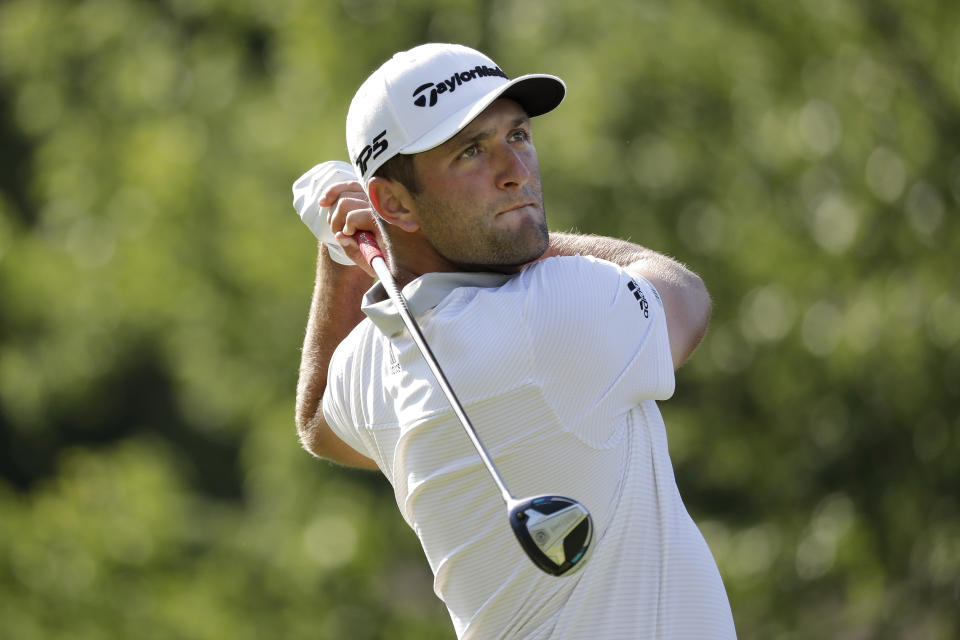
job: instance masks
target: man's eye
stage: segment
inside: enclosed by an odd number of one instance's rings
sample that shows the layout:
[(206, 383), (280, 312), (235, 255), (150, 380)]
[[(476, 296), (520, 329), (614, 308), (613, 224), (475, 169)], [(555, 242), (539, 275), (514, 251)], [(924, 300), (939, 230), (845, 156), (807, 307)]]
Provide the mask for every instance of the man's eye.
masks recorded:
[(477, 155), (478, 151), (477, 145), (474, 144), (466, 148), (461, 154), (461, 158), (471, 158)]
[(530, 137), (529, 133), (524, 130), (517, 130), (512, 134), (512, 138), (514, 142), (522, 142), (529, 141)]

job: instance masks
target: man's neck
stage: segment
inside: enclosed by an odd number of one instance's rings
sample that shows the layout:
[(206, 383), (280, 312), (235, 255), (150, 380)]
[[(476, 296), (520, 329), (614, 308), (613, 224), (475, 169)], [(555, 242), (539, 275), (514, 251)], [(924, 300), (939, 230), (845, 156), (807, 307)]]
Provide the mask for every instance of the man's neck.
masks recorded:
[(421, 237), (396, 233), (386, 244), (387, 261), (394, 278), (401, 289), (409, 283), (424, 274), (438, 272), (497, 273), (511, 275), (521, 272), (529, 263), (517, 265), (502, 265), (458, 263), (450, 260), (438, 253), (435, 248)]
[(432, 245), (420, 237), (409, 234), (395, 234), (389, 243), (388, 256), (388, 261), (391, 272), (400, 288), (424, 274), (436, 272), (455, 272), (463, 270), (460, 266), (448, 260), (437, 252)]

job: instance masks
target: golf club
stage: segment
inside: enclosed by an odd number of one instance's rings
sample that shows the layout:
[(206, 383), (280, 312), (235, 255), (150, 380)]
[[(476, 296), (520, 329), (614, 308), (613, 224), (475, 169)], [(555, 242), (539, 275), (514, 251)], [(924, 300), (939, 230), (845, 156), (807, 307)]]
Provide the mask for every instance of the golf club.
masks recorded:
[(499, 490), (508, 510), (510, 524), (521, 546), (534, 564), (546, 573), (556, 576), (571, 574), (583, 566), (593, 535), (592, 519), (587, 509), (574, 499), (555, 495), (543, 495), (517, 500), (508, 489), (439, 366), (388, 267), (373, 235), (368, 232), (357, 232), (357, 242), (364, 257), (374, 270), (394, 303), (402, 319), (476, 450)]

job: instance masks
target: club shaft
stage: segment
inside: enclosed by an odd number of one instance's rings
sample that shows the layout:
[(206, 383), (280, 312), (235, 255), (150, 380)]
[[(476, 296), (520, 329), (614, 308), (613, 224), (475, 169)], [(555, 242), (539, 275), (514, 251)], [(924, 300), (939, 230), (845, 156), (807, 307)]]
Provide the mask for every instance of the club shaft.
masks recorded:
[(442, 390), (455, 414), (461, 423), (478, 454), (490, 473), (505, 502), (508, 506), (516, 500), (506, 486), (488, 452), (480, 440), (474, 428), (425, 339), (419, 326), (409, 309), (401, 292), (382, 257), (373, 257), (370, 263), (397, 309), (404, 323)]

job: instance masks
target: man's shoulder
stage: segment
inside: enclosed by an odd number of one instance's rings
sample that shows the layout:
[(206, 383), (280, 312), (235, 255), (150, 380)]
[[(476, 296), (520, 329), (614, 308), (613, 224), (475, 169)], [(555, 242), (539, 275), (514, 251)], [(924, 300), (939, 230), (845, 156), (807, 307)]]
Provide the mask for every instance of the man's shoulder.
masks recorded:
[(615, 273), (621, 270), (619, 266), (609, 261), (590, 255), (575, 254), (570, 256), (555, 256), (543, 259), (530, 265), (525, 271), (536, 271), (547, 273), (590, 272), (611, 272)]
[(593, 256), (576, 254), (572, 256), (557, 256), (544, 259), (530, 265), (520, 275), (518, 284), (526, 288), (576, 287), (578, 290), (585, 286), (596, 287), (602, 286), (604, 282), (615, 282), (619, 280), (623, 272), (622, 268), (611, 262)]

